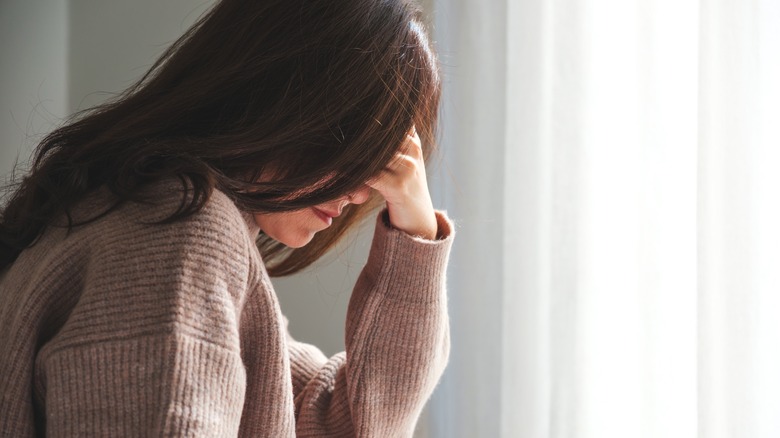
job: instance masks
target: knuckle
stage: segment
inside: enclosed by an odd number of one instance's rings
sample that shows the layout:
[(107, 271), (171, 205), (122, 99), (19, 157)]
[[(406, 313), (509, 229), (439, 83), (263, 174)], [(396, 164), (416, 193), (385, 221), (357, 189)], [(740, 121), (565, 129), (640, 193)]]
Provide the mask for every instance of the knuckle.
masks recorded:
[(401, 159), (401, 164), (405, 167), (413, 169), (417, 169), (416, 168), (418, 164), (416, 159), (410, 156), (404, 156), (402, 160)]

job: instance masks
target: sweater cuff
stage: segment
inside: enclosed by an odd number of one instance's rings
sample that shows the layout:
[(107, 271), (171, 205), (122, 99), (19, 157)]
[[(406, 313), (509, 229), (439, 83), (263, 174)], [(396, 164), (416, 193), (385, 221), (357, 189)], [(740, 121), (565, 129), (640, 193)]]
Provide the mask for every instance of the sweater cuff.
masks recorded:
[(389, 298), (397, 299), (407, 302), (435, 302), (444, 289), (445, 277), (450, 251), (455, 234), (452, 222), (443, 211), (435, 211), (438, 227), (437, 240), (429, 240), (418, 236), (414, 236), (392, 227), (387, 218), (387, 211), (385, 208), (378, 216), (373, 240), (366, 268), (372, 271), (381, 286), (382, 293)]

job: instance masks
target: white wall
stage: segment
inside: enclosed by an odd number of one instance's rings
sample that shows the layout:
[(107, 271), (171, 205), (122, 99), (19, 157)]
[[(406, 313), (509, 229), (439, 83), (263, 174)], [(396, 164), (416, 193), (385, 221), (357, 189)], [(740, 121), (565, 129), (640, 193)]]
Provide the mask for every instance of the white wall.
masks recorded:
[(120, 92), (129, 86), (145, 72), (170, 43), (174, 42), (214, 2), (210, 0), (167, 0), (163, 1), (145, 0), (122, 1), (118, 0), (70, 0), (70, 60), (69, 111), (88, 108), (107, 99), (113, 93)]
[(18, 157), (20, 164), (26, 163), (37, 141), (48, 132), (67, 114), (68, 36), (67, 0), (1, 0), (0, 5), (0, 184), (4, 183)]

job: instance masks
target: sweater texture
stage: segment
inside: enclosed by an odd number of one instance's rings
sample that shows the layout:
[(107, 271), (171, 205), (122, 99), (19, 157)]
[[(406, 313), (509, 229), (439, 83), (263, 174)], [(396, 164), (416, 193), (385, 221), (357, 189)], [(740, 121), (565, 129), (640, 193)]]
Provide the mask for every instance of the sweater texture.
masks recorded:
[[(182, 199), (182, 185), (167, 180), (149, 187), (158, 201), (152, 204), (129, 201), (93, 223), (75, 227), (69, 234), (63, 226), (52, 226), (0, 276), (0, 437), (153, 436), (330, 437), (411, 437), (420, 412), (445, 368), (450, 348), (444, 276), (453, 237), (452, 224), (443, 212), (437, 212), (440, 239), (432, 241), (414, 237), (388, 226), (385, 211), (379, 214), (368, 259), (350, 297), (345, 333), (346, 351), (327, 358), (317, 347), (292, 340), (255, 241), (260, 231), (251, 214), (241, 211), (225, 193), (215, 190), (203, 209), (184, 220), (162, 225), (149, 224), (174, 212)], [(91, 217), (107, 209), (111, 199), (106, 190), (98, 190), (75, 206), (72, 215), (75, 220)]]

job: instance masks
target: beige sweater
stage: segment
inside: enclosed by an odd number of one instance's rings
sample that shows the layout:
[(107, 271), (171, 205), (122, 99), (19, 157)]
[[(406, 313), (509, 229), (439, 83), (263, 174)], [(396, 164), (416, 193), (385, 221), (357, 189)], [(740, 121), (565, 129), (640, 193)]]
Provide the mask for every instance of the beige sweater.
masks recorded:
[[(152, 188), (160, 200), (158, 207), (130, 202), (95, 223), (76, 228), (67, 237), (64, 228), (49, 228), (38, 244), (24, 251), (0, 279), (0, 437), (64, 436), (149, 437), (153, 436), (332, 437), (384, 437), (411, 436), (421, 410), (442, 373), (450, 350), (445, 288), (445, 271), (453, 235), (451, 222), (437, 211), (441, 240), (427, 241), (390, 228), (378, 217), (369, 259), (352, 292), (346, 324), (346, 351), (327, 359), (316, 347), (290, 339), (274, 291), (254, 241), (259, 231), (251, 215), (240, 211), (226, 195), (216, 190), (202, 211), (184, 221), (168, 225), (144, 224), (165, 217), (180, 201), (172, 183), (162, 183)], [(79, 204), (75, 219), (101, 211), (106, 201), (102, 191)]]

